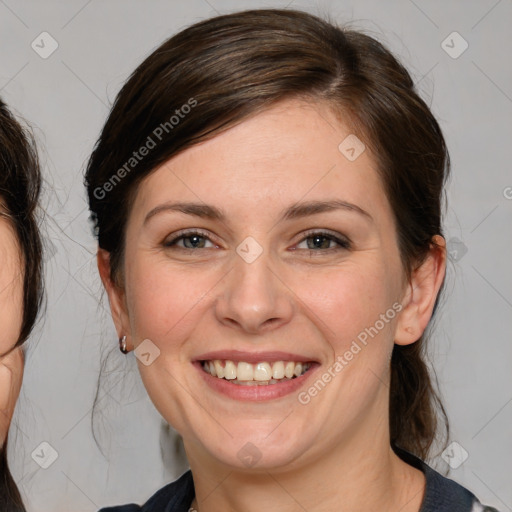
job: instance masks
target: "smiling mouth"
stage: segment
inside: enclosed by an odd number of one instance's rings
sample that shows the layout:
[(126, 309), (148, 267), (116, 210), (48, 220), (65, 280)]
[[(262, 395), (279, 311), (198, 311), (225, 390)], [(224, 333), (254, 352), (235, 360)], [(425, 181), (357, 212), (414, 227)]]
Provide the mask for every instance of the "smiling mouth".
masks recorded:
[(295, 379), (305, 374), (311, 367), (315, 363), (311, 362), (302, 363), (302, 362), (287, 361), (261, 362), (254, 364), (242, 361), (236, 362), (229, 360), (205, 360), (200, 361), (202, 369), (211, 376), (222, 380), (226, 380), (233, 384), (247, 386), (256, 386), (277, 384)]

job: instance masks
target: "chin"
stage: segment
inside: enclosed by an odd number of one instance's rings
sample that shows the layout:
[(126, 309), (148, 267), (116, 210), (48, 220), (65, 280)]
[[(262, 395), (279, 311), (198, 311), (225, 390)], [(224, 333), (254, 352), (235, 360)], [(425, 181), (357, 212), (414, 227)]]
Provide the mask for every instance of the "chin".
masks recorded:
[(298, 458), (307, 450), (306, 441), (303, 437), (298, 439), (297, 431), (284, 433), (274, 439), (266, 431), (263, 435), (260, 430), (252, 436), (246, 431), (233, 432), (233, 438), (225, 439), (223, 441), (210, 439), (202, 443), (213, 458), (226, 465), (241, 470), (245, 469), (252, 472), (282, 469), (293, 466)]

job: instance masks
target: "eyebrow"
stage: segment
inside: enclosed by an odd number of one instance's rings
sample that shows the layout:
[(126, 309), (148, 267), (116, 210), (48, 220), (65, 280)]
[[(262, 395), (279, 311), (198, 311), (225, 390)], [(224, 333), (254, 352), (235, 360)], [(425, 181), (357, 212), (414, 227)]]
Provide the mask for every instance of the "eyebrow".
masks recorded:
[[(309, 201), (296, 203), (285, 209), (282, 213), (279, 221), (290, 220), (331, 211), (342, 210), (357, 213), (372, 221), (374, 220), (371, 215), (360, 207), (354, 204), (340, 200), (331, 200), (327, 201)], [(144, 224), (146, 224), (152, 217), (163, 212), (174, 211), (197, 217), (225, 222), (227, 217), (223, 210), (216, 207), (202, 203), (184, 202), (169, 202), (158, 206), (152, 209), (145, 217)]]

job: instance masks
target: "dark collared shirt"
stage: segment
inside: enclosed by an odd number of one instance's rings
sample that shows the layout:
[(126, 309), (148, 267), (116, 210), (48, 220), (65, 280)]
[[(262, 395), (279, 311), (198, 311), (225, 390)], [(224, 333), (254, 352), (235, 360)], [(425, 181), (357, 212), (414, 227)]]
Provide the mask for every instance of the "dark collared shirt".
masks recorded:
[[(401, 450), (397, 454), (406, 462), (420, 470), (424, 473), (426, 480), (426, 486), (424, 498), (419, 512), (498, 512), (495, 508), (483, 506), (471, 492), (456, 482), (443, 476), (414, 455)], [(142, 506), (131, 504), (114, 507), (103, 508), (98, 512), (189, 512), (193, 500), (195, 496), (194, 485), (190, 469), (182, 475), (179, 479), (167, 485), (158, 491)]]

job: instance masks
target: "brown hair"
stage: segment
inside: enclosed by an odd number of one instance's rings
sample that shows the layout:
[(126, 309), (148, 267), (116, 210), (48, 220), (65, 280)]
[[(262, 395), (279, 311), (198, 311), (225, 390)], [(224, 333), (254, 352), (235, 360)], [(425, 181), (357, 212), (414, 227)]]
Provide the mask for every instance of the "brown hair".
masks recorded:
[[(326, 102), (347, 121), (373, 153), (396, 221), (401, 258), (407, 277), (424, 260), (435, 234), (441, 234), (441, 203), (445, 180), (449, 171), (449, 159), (441, 129), (425, 103), (418, 95), (408, 72), (382, 44), (361, 32), (343, 28), (302, 11), (266, 9), (239, 12), (206, 20), (191, 26), (166, 41), (135, 70), (118, 95), (88, 164), (85, 177), (91, 213), (100, 247), (110, 252), (112, 280), (121, 281), (126, 221), (139, 183), (161, 164), (190, 146), (212, 137), (283, 99), (300, 98)], [(447, 430), (448, 424), (445, 412), (433, 386), (424, 360), (425, 340), (425, 335), (410, 346), (395, 346), (391, 362), (390, 417), (391, 443), (426, 459), (436, 435), (439, 410)], [(152, 146), (143, 158), (134, 159), (134, 150)]]
[[(11, 113), (5, 104), (0, 99), (0, 215), (8, 218), (14, 229), (21, 252), (23, 264), (23, 311), (21, 331), (15, 347), (22, 345), (28, 337), (34, 326), (42, 301), (42, 245), (36, 215), (41, 183), (40, 169), (35, 144), (29, 131), (24, 129)], [(8, 512), (20, 512), (25, 511), (19, 492), (11, 476), (7, 462), (7, 437), (0, 451), (0, 510)]]

